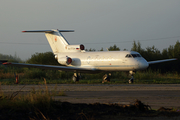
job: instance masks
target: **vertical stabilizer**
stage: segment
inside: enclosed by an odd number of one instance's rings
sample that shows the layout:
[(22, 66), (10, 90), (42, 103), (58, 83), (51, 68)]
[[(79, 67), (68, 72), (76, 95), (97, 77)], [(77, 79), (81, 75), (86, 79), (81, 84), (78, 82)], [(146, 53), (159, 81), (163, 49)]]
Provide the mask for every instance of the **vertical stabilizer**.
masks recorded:
[(55, 30), (54, 32), (50, 33), (45, 33), (45, 35), (49, 43), (54, 54), (62, 52), (67, 52), (67, 50), (65, 49), (68, 44), (69, 46), (69, 44), (63, 36), (59, 31)]
[(62, 32), (75, 32), (72, 30), (40, 30), (38, 31), (21, 31), (24, 32), (44, 32), (47, 39), (49, 43), (54, 54), (56, 54), (62, 52), (67, 52), (67, 48), (66, 46), (70, 44), (68, 42), (61, 33)]

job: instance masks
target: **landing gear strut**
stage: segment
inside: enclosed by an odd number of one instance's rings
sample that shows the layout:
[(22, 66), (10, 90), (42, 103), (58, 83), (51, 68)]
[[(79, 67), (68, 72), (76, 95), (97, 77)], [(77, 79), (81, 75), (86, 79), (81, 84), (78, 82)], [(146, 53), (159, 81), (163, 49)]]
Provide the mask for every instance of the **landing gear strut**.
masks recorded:
[(131, 75), (131, 77), (129, 81), (129, 84), (133, 83), (134, 79), (133, 75)]
[(134, 81), (133, 73), (134, 75), (135, 73), (135, 71), (129, 71), (129, 73), (131, 76), (130, 81), (129, 79), (129, 84), (133, 83)]
[(103, 79), (102, 83), (106, 82), (110, 82), (110, 79), (111, 73), (107, 74), (106, 73), (103, 77)]
[(74, 73), (73, 77), (72, 75), (72, 79), (74, 82), (78, 82), (80, 77), (81, 76), (77, 74), (79, 73)]

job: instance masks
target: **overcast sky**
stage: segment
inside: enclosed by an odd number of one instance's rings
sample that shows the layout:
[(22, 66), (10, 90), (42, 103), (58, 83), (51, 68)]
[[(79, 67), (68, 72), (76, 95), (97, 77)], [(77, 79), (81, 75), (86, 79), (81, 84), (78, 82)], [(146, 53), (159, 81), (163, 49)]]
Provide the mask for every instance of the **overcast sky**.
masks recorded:
[(57, 29), (68, 30), (75, 30), (75, 33), (63, 33), (63, 34), (70, 44), (84, 44), (87, 49), (92, 48), (99, 50), (103, 47), (105, 49), (116, 44), (121, 50), (126, 49), (130, 50), (132, 47), (133, 40), (141, 42), (142, 48), (150, 47), (154, 46), (160, 50), (167, 48), (171, 45), (175, 45), (176, 41), (180, 39), (180, 0), (27, 0), (1, 0), (0, 5), (0, 54), (14, 55), (17, 54), (21, 59), (25, 60), (29, 58), (37, 52), (43, 52), (52, 51), (43, 33), (23, 33), (20, 31), (27, 30)]

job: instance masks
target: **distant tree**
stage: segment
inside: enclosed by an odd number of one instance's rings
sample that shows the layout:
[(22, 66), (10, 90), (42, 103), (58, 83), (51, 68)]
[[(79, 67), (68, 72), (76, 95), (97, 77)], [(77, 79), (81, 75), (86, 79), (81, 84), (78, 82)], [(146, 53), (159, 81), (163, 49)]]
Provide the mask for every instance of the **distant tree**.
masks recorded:
[(170, 70), (175, 71), (175, 70), (179, 72), (180, 72), (180, 66), (179, 68), (180, 62), (180, 44), (178, 40), (174, 46), (172, 45), (169, 46), (168, 51), (168, 57), (171, 58), (177, 58), (177, 61), (176, 61), (169, 63), (170, 68), (169, 66), (168, 69)]
[(103, 47), (98, 51), (104, 51), (103, 48)]
[(43, 53), (36, 53), (31, 56), (31, 58), (26, 61), (27, 63), (34, 64), (38, 64), (53, 65), (59, 65), (59, 64), (55, 58), (53, 53), (51, 52), (47, 52)]
[(88, 50), (87, 48), (86, 51), (95, 51), (97, 50), (91, 48)]
[(169, 54), (169, 58), (173, 58), (175, 56), (174, 52), (175, 54), (174, 50), (174, 46), (172, 45), (170, 45), (168, 49)]
[[(156, 49), (154, 45), (151, 47), (147, 47), (146, 49), (142, 49), (141, 46), (140, 42), (136, 43), (134, 40), (133, 45), (131, 50), (133, 51), (137, 51), (138, 52), (148, 61), (158, 60), (172, 58), (176, 58), (180, 59), (180, 55), (179, 57), (180, 51), (180, 43), (178, 40), (174, 46), (172, 45), (169, 46), (169, 48), (165, 49), (164, 48), (162, 52), (160, 52), (157, 48)], [(164, 72), (171, 71), (179, 71), (180, 73), (180, 68), (178, 66), (180, 63), (180, 62), (178, 59), (177, 61), (161, 63), (152, 65), (151, 64), (149, 68), (153, 70), (161, 70), (159, 71), (166, 73)]]
[(131, 51), (135, 51), (140, 53), (140, 52), (144, 51), (141, 47), (141, 45), (139, 41), (138, 42), (137, 44), (135, 40), (133, 43), (132, 49), (131, 47)]
[(114, 44), (114, 46), (111, 46), (107, 49), (110, 51), (120, 51), (120, 48), (118, 47)]
[(162, 56), (164, 59), (168, 59), (169, 58), (169, 54), (167, 49), (168, 48), (162, 50)]
[(180, 42), (178, 41), (177, 41), (174, 47), (174, 57), (179, 58), (180, 58)]
[(137, 45), (135, 40), (133, 43), (132, 49), (131, 47), (131, 51), (137, 51)]
[(17, 58), (16, 53), (14, 57), (12, 55), (8, 55), (0, 54), (0, 59), (3, 60), (8, 60), (10, 62), (22, 62), (22, 61), (18, 56)]

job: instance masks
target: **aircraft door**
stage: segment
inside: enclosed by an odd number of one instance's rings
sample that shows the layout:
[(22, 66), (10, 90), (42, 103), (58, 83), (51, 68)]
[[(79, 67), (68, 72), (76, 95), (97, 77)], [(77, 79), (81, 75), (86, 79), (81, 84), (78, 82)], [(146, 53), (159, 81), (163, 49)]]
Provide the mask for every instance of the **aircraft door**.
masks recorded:
[(87, 64), (90, 64), (91, 60), (91, 57), (89, 55), (87, 58)]

